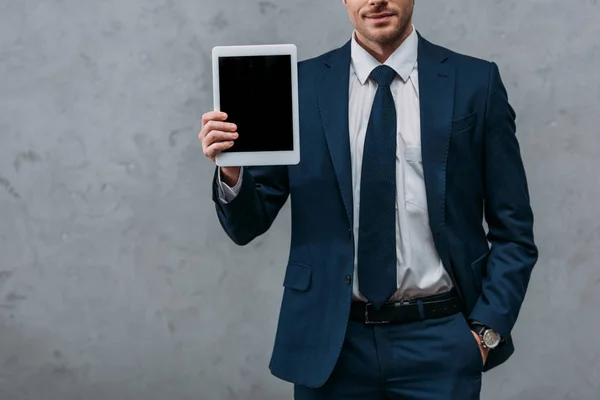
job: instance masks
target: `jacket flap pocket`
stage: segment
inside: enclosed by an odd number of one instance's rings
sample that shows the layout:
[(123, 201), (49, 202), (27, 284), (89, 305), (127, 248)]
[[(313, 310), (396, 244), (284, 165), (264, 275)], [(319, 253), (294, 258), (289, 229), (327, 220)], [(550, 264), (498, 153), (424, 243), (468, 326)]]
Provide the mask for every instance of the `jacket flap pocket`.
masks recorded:
[(458, 119), (452, 122), (452, 134), (460, 133), (474, 126), (476, 122), (477, 117), (477, 113), (476, 111), (464, 117)]
[(312, 271), (310, 266), (301, 263), (295, 262), (289, 262), (286, 269), (283, 286), (289, 288), (302, 291), (306, 291), (310, 285)]

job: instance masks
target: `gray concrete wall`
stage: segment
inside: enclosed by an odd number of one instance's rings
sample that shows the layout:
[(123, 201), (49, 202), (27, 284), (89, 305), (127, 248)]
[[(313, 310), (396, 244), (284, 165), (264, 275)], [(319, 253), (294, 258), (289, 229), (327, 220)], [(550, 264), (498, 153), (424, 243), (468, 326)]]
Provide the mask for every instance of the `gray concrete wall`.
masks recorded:
[[(225, 44), (297, 43), (301, 60), (343, 44), (352, 32), (343, 6), (336, 0), (186, 0), (0, 0), (0, 399), (102, 400), (107, 399), (291, 399), (291, 387), (270, 376), (267, 367), (272, 344), (289, 241), (289, 211), (287, 205), (270, 231), (244, 249), (229, 242), (217, 223), (210, 197), (211, 163), (203, 158), (197, 138), (202, 113), (212, 107), (210, 48)], [(592, 400), (600, 397), (600, 347), (596, 343), (599, 319), (600, 257), (600, 158), (600, 3), (589, 0), (427, 1), (417, 1), (416, 27), (433, 42), (498, 62), (518, 117), (519, 134), (530, 183), (541, 255), (516, 331), (517, 352), (510, 362), (484, 376), (484, 400)]]

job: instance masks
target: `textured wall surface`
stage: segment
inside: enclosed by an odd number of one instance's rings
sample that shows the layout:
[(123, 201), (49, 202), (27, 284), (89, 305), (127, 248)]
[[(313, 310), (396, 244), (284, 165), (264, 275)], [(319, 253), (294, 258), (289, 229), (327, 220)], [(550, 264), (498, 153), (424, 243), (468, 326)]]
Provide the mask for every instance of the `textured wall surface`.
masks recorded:
[[(291, 386), (269, 375), (268, 367), (289, 244), (289, 210), (286, 206), (269, 232), (242, 249), (229, 242), (217, 222), (210, 196), (211, 163), (204, 159), (197, 138), (202, 113), (212, 108), (210, 49), (217, 44), (297, 43), (301, 60), (342, 45), (352, 33), (345, 9), (338, 0), (181, 0), (0, 0), (0, 399), (102, 400), (259, 399), (291, 399)], [(511, 361), (484, 376), (483, 400), (592, 400), (600, 397), (600, 349), (595, 336), (600, 327), (600, 211), (600, 71), (600, 3), (596, 0), (417, 1), (415, 24), (427, 39), (460, 51), (497, 62), (518, 115), (518, 132), (530, 183), (540, 257), (515, 334), (518, 349)]]

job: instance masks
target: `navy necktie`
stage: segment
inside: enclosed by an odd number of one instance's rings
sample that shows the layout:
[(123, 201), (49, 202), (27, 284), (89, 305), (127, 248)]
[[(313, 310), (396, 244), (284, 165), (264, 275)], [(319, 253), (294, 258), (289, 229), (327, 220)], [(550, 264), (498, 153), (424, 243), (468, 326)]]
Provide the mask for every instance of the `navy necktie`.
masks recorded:
[(396, 251), (395, 212), (396, 190), (396, 143), (397, 121), (395, 105), (390, 86), (396, 74), (390, 66), (380, 65), (371, 72), (371, 76), (378, 84), (367, 128), (364, 146), (360, 190), (359, 228), (357, 262), (359, 287), (361, 293), (378, 309), (393, 295), (397, 288), (396, 269)]

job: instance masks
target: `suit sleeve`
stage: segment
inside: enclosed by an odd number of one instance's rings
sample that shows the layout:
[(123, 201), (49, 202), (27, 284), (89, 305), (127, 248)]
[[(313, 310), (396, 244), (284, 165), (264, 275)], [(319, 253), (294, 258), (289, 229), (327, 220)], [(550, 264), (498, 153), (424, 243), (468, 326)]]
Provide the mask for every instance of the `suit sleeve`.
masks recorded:
[(287, 167), (283, 166), (243, 167), (241, 173), (239, 192), (231, 201), (223, 202), (220, 197), (218, 166), (215, 170), (213, 181), (212, 197), (215, 204), (218, 220), (229, 237), (238, 245), (246, 245), (269, 229), (289, 195), (289, 185)]
[(491, 244), (485, 277), (482, 283), (482, 293), (469, 317), (492, 328), (501, 334), (503, 338), (507, 338), (513, 328), (524, 300), (532, 271), (539, 255), (533, 236), (533, 213), (531, 207), (526, 176), (520, 152), (520, 147), (516, 136), (515, 113), (508, 101), (507, 93), (502, 81), (496, 64), (491, 62), (484, 126), (484, 186), (485, 216), (488, 227), (488, 240)]

